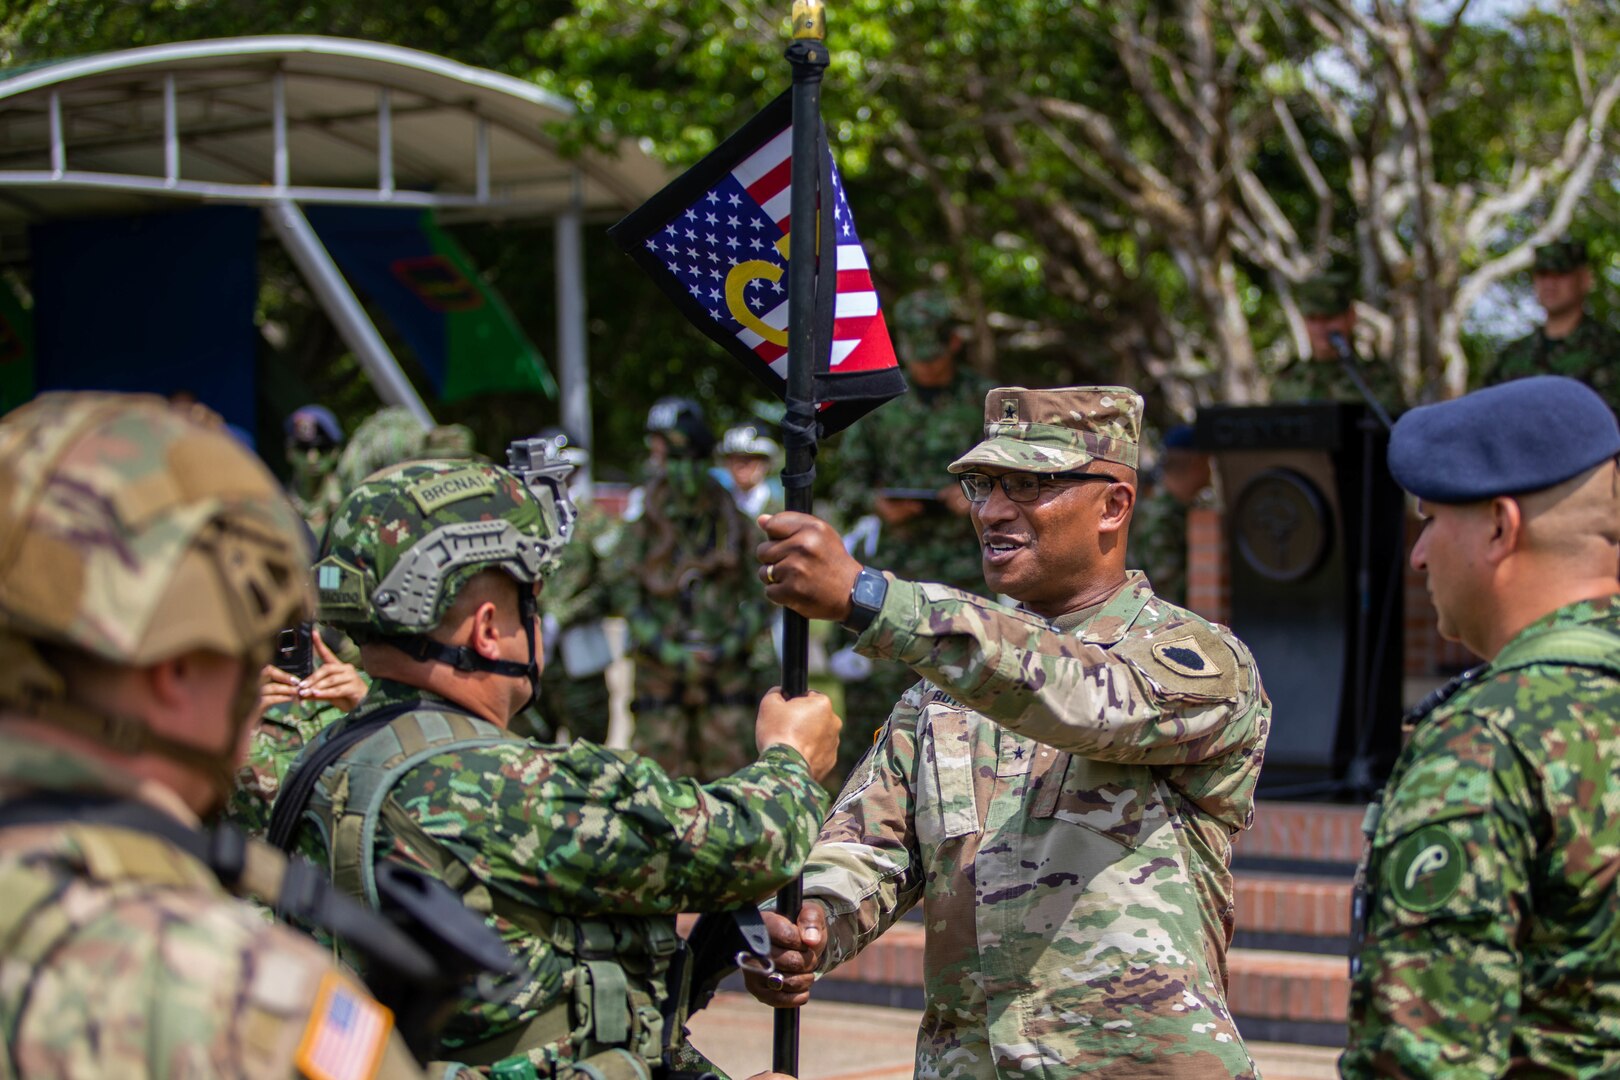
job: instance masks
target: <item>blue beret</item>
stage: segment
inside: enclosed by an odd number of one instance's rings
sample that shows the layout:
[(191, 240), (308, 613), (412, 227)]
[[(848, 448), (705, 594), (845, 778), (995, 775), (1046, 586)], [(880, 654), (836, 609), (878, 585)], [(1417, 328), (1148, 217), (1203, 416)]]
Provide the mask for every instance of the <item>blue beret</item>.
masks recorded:
[(1163, 446), (1165, 450), (1176, 449), (1192, 449), (1194, 445), (1194, 430), (1192, 426), (1184, 424), (1179, 424), (1168, 429), (1165, 433), (1163, 439)]
[(1478, 390), (1455, 400), (1411, 409), (1395, 423), (1389, 447), (1389, 469), (1403, 489), (1422, 499), (1440, 504), (1458, 504), (1541, 490), (1577, 476), (1620, 453), (1620, 425), (1604, 400), (1584, 383), (1564, 376), (1533, 376)]
[(341, 425), (330, 409), (317, 403), (300, 407), (287, 417), (284, 425), (286, 434), (291, 437), (300, 418), (305, 418), (314, 424), (319, 432), (331, 443), (335, 445), (343, 442), (343, 435)]

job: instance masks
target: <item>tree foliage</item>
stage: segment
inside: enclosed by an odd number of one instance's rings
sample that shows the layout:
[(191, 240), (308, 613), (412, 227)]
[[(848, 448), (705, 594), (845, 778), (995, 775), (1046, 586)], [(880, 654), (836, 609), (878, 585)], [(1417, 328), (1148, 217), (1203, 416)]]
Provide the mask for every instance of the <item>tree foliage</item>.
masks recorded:
[[(829, 9), (833, 63), (823, 91), (826, 120), (884, 299), (941, 279), (959, 291), (975, 323), (974, 360), (1008, 382), (1115, 381), (1144, 385), (1158, 420), (1187, 415), (1202, 401), (1264, 401), (1271, 371), (1304, 342), (1292, 286), (1337, 258), (1359, 266), (1370, 347), (1396, 360), (1412, 398), (1462, 391), (1470, 371), (1470, 312), (1529, 264), (1529, 245), (1571, 228), (1592, 231), (1600, 255), (1617, 250), (1602, 234), (1616, 214), (1615, 105), (1620, 93), (1620, 32), (1595, 5), (1546, 3), (1509, 15), (1457, 0), (840, 0)], [(288, 0), (127, 3), (122, 0), (27, 0), (0, 21), (0, 59), (25, 60), (180, 38), (263, 32), (325, 32), (421, 47), (539, 82), (581, 106), (570, 138), (605, 144), (625, 134), (646, 139), (675, 168), (692, 163), (784, 87), (787, 4), (740, 0), (494, 0), (458, 6), (424, 0)], [(663, 392), (697, 392), (726, 420), (747, 413), (754, 398), (714, 349), (689, 329), (593, 229), (587, 247), (599, 455), (626, 464), (637, 456), (645, 404)], [(552, 341), (550, 257), (544, 228), (464, 232), (538, 342)], [(543, 406), (480, 402), (468, 407), (519, 428)]]

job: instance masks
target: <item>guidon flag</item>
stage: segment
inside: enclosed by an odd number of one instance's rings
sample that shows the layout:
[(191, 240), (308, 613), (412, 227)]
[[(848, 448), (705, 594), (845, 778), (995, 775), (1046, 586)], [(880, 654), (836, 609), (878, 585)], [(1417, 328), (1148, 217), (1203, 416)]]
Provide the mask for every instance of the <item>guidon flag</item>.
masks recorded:
[[(785, 92), (699, 163), (613, 227), (609, 234), (654, 280), (696, 326), (735, 357), (779, 397), (785, 398), (788, 344), (788, 261), (797, 242), (790, 219), (792, 118), (790, 93)], [(819, 235), (835, 239), (833, 266), (823, 259), (817, 269), (813, 395), (822, 436), (835, 433), (906, 389), (852, 214), (823, 130), (820, 138)]]

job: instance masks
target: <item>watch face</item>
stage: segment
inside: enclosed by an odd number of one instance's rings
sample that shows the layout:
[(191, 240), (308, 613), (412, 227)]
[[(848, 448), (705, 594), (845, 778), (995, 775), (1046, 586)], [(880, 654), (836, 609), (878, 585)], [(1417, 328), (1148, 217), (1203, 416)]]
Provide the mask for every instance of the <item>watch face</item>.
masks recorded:
[(853, 602), (863, 607), (875, 609), (881, 605), (884, 580), (878, 577), (874, 582), (873, 576), (863, 572), (858, 579), (852, 594)]

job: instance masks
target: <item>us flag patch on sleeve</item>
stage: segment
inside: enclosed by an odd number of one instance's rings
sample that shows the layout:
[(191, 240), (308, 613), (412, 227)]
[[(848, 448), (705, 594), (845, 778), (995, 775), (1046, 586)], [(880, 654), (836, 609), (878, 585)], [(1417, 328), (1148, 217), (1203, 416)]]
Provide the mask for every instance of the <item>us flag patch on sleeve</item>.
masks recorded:
[(394, 1018), (389, 1010), (361, 992), (349, 981), (335, 972), (329, 972), (322, 979), (297, 1055), (297, 1064), (302, 1074), (313, 1080), (371, 1080), (378, 1070)]

